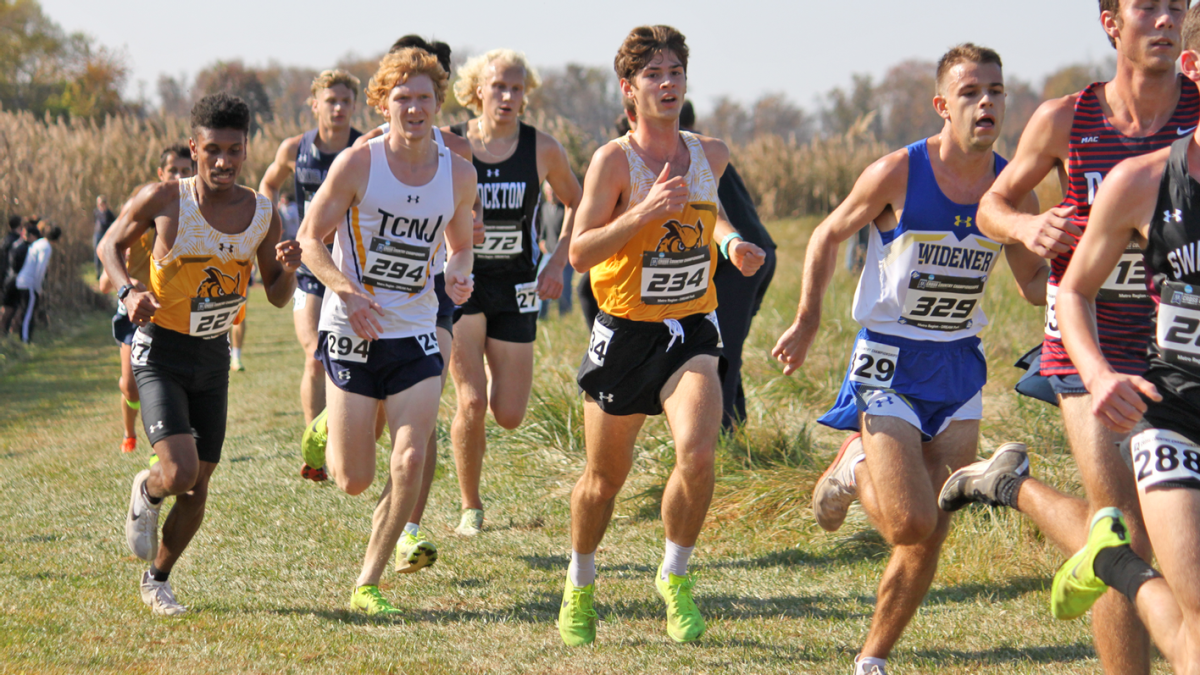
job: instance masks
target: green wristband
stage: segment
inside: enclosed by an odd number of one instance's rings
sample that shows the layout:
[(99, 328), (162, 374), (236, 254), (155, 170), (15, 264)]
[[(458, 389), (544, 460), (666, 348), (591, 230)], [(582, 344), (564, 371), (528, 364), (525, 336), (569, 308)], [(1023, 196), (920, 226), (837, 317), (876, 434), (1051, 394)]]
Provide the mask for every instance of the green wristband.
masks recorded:
[(733, 239), (743, 239), (742, 235), (736, 232), (732, 232), (723, 237), (719, 245), (720, 254), (727, 259), (729, 259), (728, 246)]

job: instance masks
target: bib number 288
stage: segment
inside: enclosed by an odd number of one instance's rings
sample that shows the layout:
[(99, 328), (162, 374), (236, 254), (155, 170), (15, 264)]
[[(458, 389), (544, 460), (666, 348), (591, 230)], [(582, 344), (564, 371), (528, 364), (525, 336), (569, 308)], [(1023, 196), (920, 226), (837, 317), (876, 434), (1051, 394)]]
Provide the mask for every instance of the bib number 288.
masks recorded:
[(874, 387), (886, 388), (890, 387), (896, 373), (900, 348), (893, 346), (861, 339), (857, 343), (852, 359), (850, 378), (852, 382)]

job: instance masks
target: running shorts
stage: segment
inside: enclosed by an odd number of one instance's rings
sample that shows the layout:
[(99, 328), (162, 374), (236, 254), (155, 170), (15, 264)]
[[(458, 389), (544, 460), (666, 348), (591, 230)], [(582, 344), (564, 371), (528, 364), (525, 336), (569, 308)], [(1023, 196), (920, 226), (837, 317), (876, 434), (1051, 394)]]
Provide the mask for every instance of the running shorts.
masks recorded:
[(413, 337), (385, 339), (370, 341), (351, 335), (342, 335), (320, 330), (318, 347), (315, 357), (322, 363), (330, 380), (342, 391), (381, 400), (404, 391), (429, 378), (442, 376), (443, 364), (435, 331)]
[(444, 329), (452, 335), (456, 306), (445, 291), (445, 279), (444, 274), (437, 274), (434, 278), (434, 287), (438, 302), (438, 308), (436, 322), (436, 327)]
[(537, 280), (521, 283), (476, 276), (472, 294), (465, 304), (457, 309), (454, 319), (459, 320), (463, 315), (484, 314), (486, 321), (486, 336), (491, 339), (517, 343), (533, 343), (536, 339), (538, 311), (541, 305), (536, 292)]

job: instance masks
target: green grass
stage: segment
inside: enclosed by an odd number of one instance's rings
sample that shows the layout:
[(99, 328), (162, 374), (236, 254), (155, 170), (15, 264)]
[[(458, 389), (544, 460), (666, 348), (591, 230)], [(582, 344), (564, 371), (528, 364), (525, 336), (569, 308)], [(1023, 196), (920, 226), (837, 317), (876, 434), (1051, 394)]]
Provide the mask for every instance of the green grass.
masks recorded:
[[(569, 551), (567, 494), (582, 469), (581, 409), (572, 377), (588, 340), (578, 313), (541, 324), (535, 390), (526, 424), (514, 433), (491, 428), (483, 490), (487, 504), (487, 531), (476, 539), (457, 539), (458, 495), (446, 435), (453, 391), (443, 395), (439, 474), (423, 526), (441, 547), (438, 564), (413, 576), (384, 575), (383, 591), (406, 612), (404, 622), (375, 622), (346, 611), (382, 478), (365, 496), (352, 497), (298, 478), (300, 350), (293, 337), (290, 311), (271, 308), (259, 292), (252, 297), (245, 373), (232, 375), (229, 433), (221, 465), (214, 477), (206, 523), (171, 578), (180, 598), (193, 610), (181, 620), (156, 620), (140, 602), (135, 585), (144, 565), (126, 552), (122, 529), (130, 479), (148, 457), (144, 439), (135, 457), (120, 454), (116, 354), (104, 315), (84, 315), (72, 332), (29, 351), (0, 372), (0, 519), (7, 524), (0, 536), (0, 672), (509, 673), (846, 673), (867, 629), (887, 548), (856, 506), (842, 531), (832, 536), (817, 529), (808, 509), (811, 486), (843, 437), (814, 423), (838, 389), (856, 326), (849, 315), (854, 279), (840, 271), (826, 304), (826, 326), (803, 372), (784, 380), (765, 356), (794, 313), (803, 249), (812, 221), (777, 223), (780, 269), (747, 346), (746, 371), (750, 423), (743, 434), (722, 444), (716, 500), (696, 556), (697, 596), (710, 630), (698, 645), (676, 646), (665, 635), (663, 609), (651, 582), (663, 541), (655, 504), (671, 460), (670, 435), (661, 419), (647, 423), (635, 468), (598, 557), (599, 638), (594, 648), (563, 648), (554, 625)], [(1047, 612), (1049, 576), (1061, 560), (1028, 522), (1011, 512), (972, 508), (957, 519), (933, 590), (892, 657), (892, 673), (1072, 673), (1098, 670), (1087, 621), (1055, 622)], [(1016, 357), (1040, 339), (1040, 310), (1024, 307), (1002, 269), (990, 291), (988, 310), (997, 323), (983, 334), (993, 377), (986, 390), (984, 449), (1011, 439), (1031, 443), (1035, 471), (1057, 485), (1077, 491), (1077, 476), (1066, 454), (1056, 411), (1039, 403), (1020, 403), (1011, 392)]]

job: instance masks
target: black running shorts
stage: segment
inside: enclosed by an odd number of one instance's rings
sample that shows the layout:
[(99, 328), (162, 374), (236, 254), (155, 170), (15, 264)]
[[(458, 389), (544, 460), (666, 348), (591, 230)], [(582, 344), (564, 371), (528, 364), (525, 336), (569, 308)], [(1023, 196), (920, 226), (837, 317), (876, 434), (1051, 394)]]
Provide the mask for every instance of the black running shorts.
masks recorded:
[(320, 330), (318, 348), (315, 356), (324, 366), (329, 379), (340, 389), (347, 392), (381, 400), (404, 391), (431, 377), (440, 378), (443, 368), (443, 363), (435, 331), (414, 337), (367, 341), (352, 335), (340, 335)]
[[(604, 412), (617, 416), (636, 414), (657, 415), (663, 412), (661, 392), (668, 380), (690, 359), (699, 355), (723, 356), (721, 335), (714, 313), (690, 315), (677, 321), (674, 332), (668, 322), (642, 322), (615, 317), (600, 311), (593, 326), (589, 347), (578, 373), (579, 387), (595, 400)], [(726, 366), (722, 357), (719, 368)]]
[(474, 282), (474, 289), (470, 298), (455, 313), (455, 322), (464, 315), (483, 314), (486, 320), (486, 336), (491, 339), (516, 343), (533, 343), (536, 339), (538, 311), (541, 307), (536, 295), (537, 280), (521, 282), (476, 276)]
[(452, 335), (453, 331), (454, 317), (457, 307), (449, 297), (445, 290), (445, 279), (444, 274), (437, 274), (434, 278), (434, 288), (439, 304), (437, 313), (436, 326), (444, 329)]
[(297, 288), (303, 292), (323, 298), (325, 291), (325, 286), (314, 276), (297, 270), (296, 276)]
[(219, 463), (226, 427), (229, 368), (229, 343), (226, 335), (207, 339), (192, 337), (150, 324), (137, 330), (133, 338), (131, 360), (141, 402), (141, 415), (146, 434), (152, 445), (170, 436), (190, 433), (195, 440), (199, 461)]
[(112, 334), (115, 340), (118, 344), (131, 345), (136, 328), (128, 318), (127, 314), (122, 311), (124, 306), (121, 306), (112, 318)]

